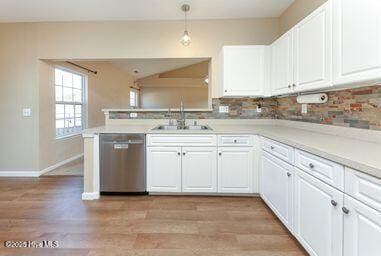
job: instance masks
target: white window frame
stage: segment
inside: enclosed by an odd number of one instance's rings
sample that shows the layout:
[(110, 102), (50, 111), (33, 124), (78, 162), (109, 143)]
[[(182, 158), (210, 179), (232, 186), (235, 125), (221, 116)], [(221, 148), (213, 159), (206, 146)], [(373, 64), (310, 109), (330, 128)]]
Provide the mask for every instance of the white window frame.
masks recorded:
[[(139, 104), (139, 90), (134, 88), (130, 88), (130, 108), (138, 108)], [(135, 104), (134, 106), (132, 105), (131, 104), (131, 92), (134, 92), (135, 94)]]
[[(54, 107), (54, 119), (55, 135), (55, 139), (58, 140), (64, 139), (81, 135), (83, 131), (83, 130), (87, 128), (88, 120), (88, 115), (87, 100), (88, 96), (87, 92), (88, 82), (88, 76), (85, 74), (62, 66), (56, 65), (53, 70), (54, 102), (55, 102)], [(72, 73), (73, 74), (79, 75), (83, 77), (82, 92), (82, 103), (76, 102), (57, 101), (56, 98), (56, 92), (55, 73), (56, 69)], [(57, 135), (56, 118), (56, 104), (81, 105), (82, 107), (81, 111), (82, 109), (81, 118), (82, 126), (81, 130), (77, 130), (70, 133), (68, 133), (61, 135)]]

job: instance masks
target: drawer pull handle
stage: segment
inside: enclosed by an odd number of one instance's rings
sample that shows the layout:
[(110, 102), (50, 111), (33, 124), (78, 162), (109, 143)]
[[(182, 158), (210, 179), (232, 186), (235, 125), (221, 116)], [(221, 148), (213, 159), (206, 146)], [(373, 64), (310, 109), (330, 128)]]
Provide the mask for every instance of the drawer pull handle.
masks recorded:
[(312, 169), (315, 167), (312, 163), (309, 163), (309, 167)]
[(348, 214), (349, 213), (349, 209), (345, 208), (347, 207), (342, 207), (342, 211), (346, 214)]
[(270, 149), (273, 150), (274, 150), (274, 146), (270, 146)]
[(291, 173), (289, 172), (287, 172), (287, 176), (290, 177), (291, 175)]
[(337, 202), (335, 200), (331, 200), (331, 204), (334, 206), (337, 206)]

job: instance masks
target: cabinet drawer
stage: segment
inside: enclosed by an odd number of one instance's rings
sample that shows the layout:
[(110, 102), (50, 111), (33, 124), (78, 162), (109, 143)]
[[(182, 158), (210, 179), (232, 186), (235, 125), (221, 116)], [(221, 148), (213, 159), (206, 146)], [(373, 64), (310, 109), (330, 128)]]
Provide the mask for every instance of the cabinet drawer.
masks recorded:
[(262, 149), (266, 151), (282, 160), (283, 160), (291, 164), (295, 163), (294, 162), (294, 149), (291, 147), (275, 141), (265, 138), (262, 137)]
[(215, 135), (190, 135), (186, 134), (176, 135), (172, 134), (168, 135), (158, 134), (159, 135), (153, 134), (149, 135), (147, 135), (147, 145), (150, 146), (216, 146), (217, 144), (217, 136)]
[(253, 146), (254, 144), (254, 140), (253, 136), (249, 135), (222, 135), (218, 136), (218, 146)]
[(332, 186), (333, 186), (342, 191), (344, 190), (344, 167), (341, 165), (326, 159), (317, 156), (300, 150), (295, 150), (295, 166), (304, 171), (319, 179)]
[(345, 172), (345, 193), (355, 198), (373, 208), (381, 212), (381, 179), (356, 171), (350, 168), (346, 167)]

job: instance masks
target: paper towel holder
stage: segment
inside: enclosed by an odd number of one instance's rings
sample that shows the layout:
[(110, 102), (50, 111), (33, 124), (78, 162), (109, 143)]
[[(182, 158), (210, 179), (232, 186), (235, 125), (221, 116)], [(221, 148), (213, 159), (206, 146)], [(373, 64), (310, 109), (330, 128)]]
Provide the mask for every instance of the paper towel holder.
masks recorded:
[(325, 93), (317, 93), (319, 94), (302, 95), (298, 95), (297, 98), (297, 102), (301, 104), (319, 104), (326, 103), (328, 100), (328, 95)]

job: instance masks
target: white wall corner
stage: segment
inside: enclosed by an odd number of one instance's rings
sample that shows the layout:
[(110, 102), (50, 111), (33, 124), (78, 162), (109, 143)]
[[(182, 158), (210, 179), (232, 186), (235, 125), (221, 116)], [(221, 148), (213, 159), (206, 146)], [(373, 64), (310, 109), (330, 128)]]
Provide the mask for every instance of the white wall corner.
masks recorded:
[(100, 193), (98, 192), (83, 192), (82, 195), (82, 200), (95, 200), (100, 198)]

